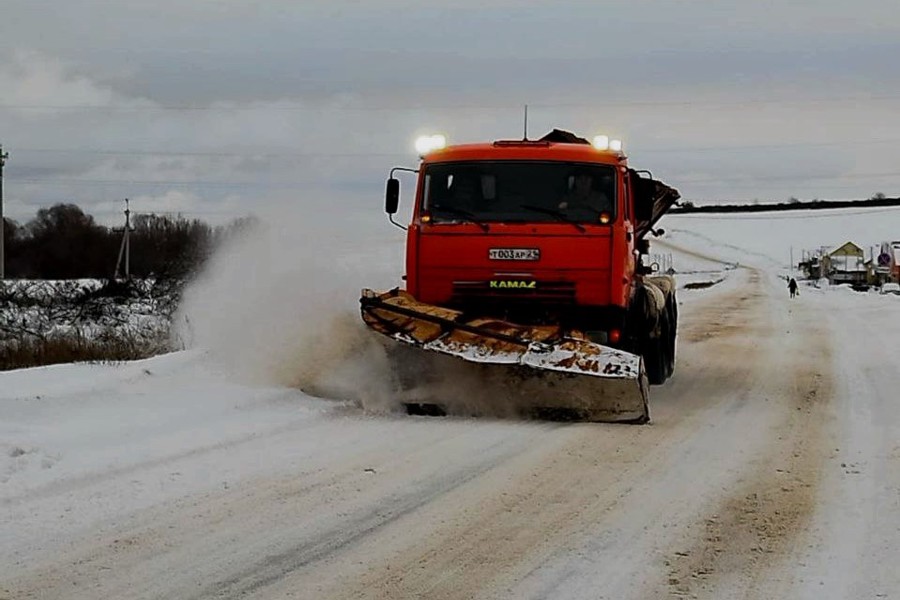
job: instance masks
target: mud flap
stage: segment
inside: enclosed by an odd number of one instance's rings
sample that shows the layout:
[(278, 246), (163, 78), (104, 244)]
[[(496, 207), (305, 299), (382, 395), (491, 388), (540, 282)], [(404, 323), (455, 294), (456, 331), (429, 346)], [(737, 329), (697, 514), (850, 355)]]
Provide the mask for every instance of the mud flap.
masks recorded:
[[(516, 405), (518, 412), (532, 412), (542, 416), (564, 415), (577, 420), (608, 422), (645, 422), (649, 420), (647, 379), (640, 356), (564, 334), (556, 326), (522, 326), (494, 319), (466, 319), (461, 312), (418, 302), (406, 292), (394, 290), (380, 294), (364, 289), (361, 299), (362, 318), (369, 327), (397, 341), (429, 351), (458, 358), (490, 368), (493, 372), (485, 374), (495, 378), (497, 369), (505, 367), (509, 370), (502, 376), (515, 381), (516, 397), (505, 401)], [(416, 401), (423, 403), (428, 400), (421, 397)]]

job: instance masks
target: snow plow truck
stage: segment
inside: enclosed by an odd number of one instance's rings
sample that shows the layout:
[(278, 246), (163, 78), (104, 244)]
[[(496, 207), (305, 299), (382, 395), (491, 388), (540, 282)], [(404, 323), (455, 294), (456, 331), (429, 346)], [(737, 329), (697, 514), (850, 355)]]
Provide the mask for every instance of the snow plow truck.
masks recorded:
[[(442, 136), (423, 137), (417, 143), (421, 161), (417, 169), (394, 167), (387, 182), (385, 208), (393, 224), (406, 230), (405, 287), (381, 292), (364, 289), (360, 300), (362, 317), (367, 326), (400, 344), (497, 369), (504, 369), (528, 384), (521, 393), (522, 407), (538, 415), (588, 421), (646, 423), (649, 419), (649, 385), (661, 385), (674, 373), (677, 312), (674, 280), (647, 261), (650, 235), (658, 235), (657, 222), (680, 197), (678, 191), (629, 166), (620, 142), (600, 135), (590, 141), (565, 131), (555, 130), (541, 138), (446, 146)], [(414, 205), (408, 227), (394, 220), (401, 193), (397, 170), (417, 173)], [(429, 407), (425, 414), (443, 414), (421, 397), (406, 407)]]

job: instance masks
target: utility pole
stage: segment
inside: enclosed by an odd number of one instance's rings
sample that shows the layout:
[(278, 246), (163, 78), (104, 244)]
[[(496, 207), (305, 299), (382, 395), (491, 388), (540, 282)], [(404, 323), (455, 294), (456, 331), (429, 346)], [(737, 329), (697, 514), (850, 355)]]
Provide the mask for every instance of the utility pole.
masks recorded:
[(0, 145), (0, 280), (5, 280), (5, 224), (3, 210), (3, 203), (4, 199), (3, 194), (3, 169), (6, 160), (9, 156), (8, 153), (4, 153), (2, 149), (2, 145)]
[(126, 280), (130, 280), (130, 229), (130, 211), (129, 200), (125, 198), (126, 208), (124, 212), (126, 218), (125, 227), (115, 270), (114, 279), (118, 279), (122, 260), (124, 254), (125, 262), (125, 276)]

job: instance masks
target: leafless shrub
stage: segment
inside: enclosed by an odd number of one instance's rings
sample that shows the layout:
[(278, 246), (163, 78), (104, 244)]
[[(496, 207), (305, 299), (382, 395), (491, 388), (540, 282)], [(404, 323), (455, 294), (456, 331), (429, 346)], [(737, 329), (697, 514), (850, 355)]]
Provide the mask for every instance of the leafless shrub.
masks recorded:
[(23, 281), (4, 282), (0, 287), (0, 370), (75, 361), (124, 360), (143, 358), (170, 350), (169, 336), (170, 320), (175, 305), (169, 299), (158, 296), (159, 290), (152, 281), (104, 282), (96, 280), (50, 281)]

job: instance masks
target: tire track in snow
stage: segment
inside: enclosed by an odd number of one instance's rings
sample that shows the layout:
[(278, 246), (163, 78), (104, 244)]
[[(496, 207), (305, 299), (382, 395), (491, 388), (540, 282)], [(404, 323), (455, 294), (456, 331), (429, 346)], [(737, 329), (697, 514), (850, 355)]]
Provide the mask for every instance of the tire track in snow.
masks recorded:
[[(712, 367), (700, 363), (694, 368), (705, 375), (698, 380), (684, 380), (677, 408), (668, 406), (663, 419), (650, 427), (580, 425), (570, 428), (552, 444), (537, 445), (529, 455), (465, 489), (460, 489), (424, 512), (432, 526), (415, 526), (421, 532), (417, 540), (404, 537), (369, 542), (379, 553), (373, 560), (371, 552), (346, 557), (332, 568), (342, 572), (344, 581), (324, 589), (323, 598), (437, 597), (447, 599), (481, 597), (507, 597), (515, 583), (532, 574), (554, 554), (578, 548), (580, 534), (605, 522), (616, 528), (614, 514), (640, 514), (645, 494), (654, 490), (654, 482), (677, 486), (679, 494), (691, 495), (690, 483), (668, 481), (665, 470), (670, 459), (703, 444), (689, 422), (709, 409), (728, 414), (743, 402), (740, 397), (705, 393), (725, 380), (739, 390), (750, 389), (757, 371), (738, 361)], [(759, 283), (757, 274), (749, 273), (754, 283), (714, 302), (728, 307), (731, 314), (752, 313)], [(716, 348), (737, 346), (752, 364), (759, 349), (746, 349), (742, 342), (752, 330), (746, 323), (717, 337)], [(687, 321), (688, 332), (706, 326), (702, 315)], [(647, 533), (646, 522), (638, 518), (632, 532), (637, 538)], [(534, 597), (573, 597), (554, 590)], [(304, 580), (292, 581), (295, 589), (304, 588)]]
[[(439, 430), (421, 420), (405, 423), (406, 439), (395, 439), (397, 420), (358, 423), (366, 430), (373, 426), (382, 435), (365, 434), (351, 454), (340, 452), (315, 472), (244, 481), (232, 489), (182, 499), (131, 517), (123, 524), (79, 543), (50, 563), (24, 573), (8, 584), (18, 597), (50, 598), (235, 598), (267, 593), (266, 588), (287, 575), (310, 567), (426, 503), (520, 453), (537, 430), (554, 429), (556, 425), (497, 427), (490, 424), (449, 424)], [(457, 456), (450, 465), (441, 457), (449, 452)], [(460, 446), (468, 449), (463, 457), (452, 451)], [(339, 438), (340, 447), (354, 438)]]
[(759, 290), (761, 284), (760, 275), (757, 271), (751, 270), (748, 277), (748, 284), (737, 291), (727, 293), (716, 302), (707, 304), (708, 308), (701, 312), (697, 312), (687, 319), (686, 327), (679, 328), (679, 336), (683, 342), (694, 344), (710, 341), (722, 344), (737, 336), (745, 339), (757, 333), (748, 327), (748, 323), (753, 319), (756, 306), (765, 300), (765, 294)]
[(211, 444), (194, 447), (183, 451), (119, 467), (111, 468), (98, 472), (83, 474), (49, 483), (26, 491), (20, 494), (0, 499), (0, 506), (12, 507), (18, 504), (30, 503), (52, 496), (81, 491), (108, 481), (120, 479), (141, 472), (191, 459), (258, 442), (263, 439), (290, 433), (298, 433), (321, 425), (319, 421), (306, 416), (268, 429), (255, 431)]
[(243, 598), (261, 591), (284, 578), (348, 547), (381, 528), (387, 526), (412, 513), (422, 506), (479, 477), (489, 470), (512, 457), (516, 449), (507, 448), (505, 452), (496, 453), (498, 448), (487, 448), (481, 462), (458, 467), (436, 479), (414, 482), (376, 504), (367, 505), (364, 509), (341, 520), (332, 527), (322, 531), (311, 537), (306, 537), (299, 543), (246, 566), (240, 571), (194, 595), (184, 596), (185, 600), (202, 600), (206, 598)]
[(761, 383), (771, 400), (780, 402), (784, 422), (770, 435), (773, 442), (768, 453), (756, 462), (749, 476), (692, 529), (700, 531), (699, 536), (669, 553), (667, 597), (716, 598), (770, 598), (774, 587), (786, 593), (792, 582), (773, 576), (774, 567), (789, 557), (810, 522), (817, 505), (817, 495), (828, 448), (828, 406), (833, 396), (833, 383), (830, 371), (831, 349), (828, 333), (817, 329), (816, 315), (792, 310), (783, 326), (789, 328), (788, 344), (780, 354), (789, 363), (780, 368), (775, 364), (769, 379)]
[(459, 490), (429, 511), (432, 527), (422, 528), (418, 539), (408, 539), (406, 544), (367, 563), (365, 570), (349, 578), (352, 583), (327, 589), (324, 598), (441, 598), (445, 600), (472, 598), (485, 590), (502, 587), (500, 581), (539, 564), (585, 526), (618, 507), (631, 493), (630, 481), (635, 478), (651, 477), (665, 452), (666, 444), (647, 450), (661, 432), (648, 428), (614, 426), (576, 425), (549, 448), (546, 444), (534, 452), (544, 457), (527, 456), (517, 465), (504, 465), (504, 470), (474, 483), (470, 489)]

